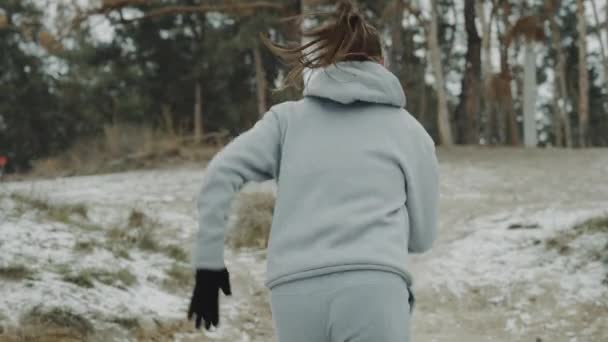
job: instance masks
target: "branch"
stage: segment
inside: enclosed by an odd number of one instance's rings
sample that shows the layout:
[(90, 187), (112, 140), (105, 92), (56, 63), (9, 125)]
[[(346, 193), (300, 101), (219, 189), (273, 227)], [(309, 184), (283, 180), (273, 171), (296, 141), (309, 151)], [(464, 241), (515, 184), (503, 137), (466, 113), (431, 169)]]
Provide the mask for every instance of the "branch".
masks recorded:
[(191, 13), (222, 12), (236, 12), (249, 11), (259, 9), (273, 9), (280, 10), (284, 8), (284, 6), (276, 3), (264, 1), (256, 1), (258, 2), (246, 3), (241, 3), (217, 5), (182, 6), (170, 6), (148, 11), (144, 16), (131, 19), (129, 21), (146, 19), (158, 17), (166, 15), (176, 14)]
[[(275, 9), (279, 10), (284, 8), (284, 5), (269, 1), (262, 1), (244, 2), (240, 3), (233, 3), (210, 5), (212, 4), (190, 5), (183, 5), (167, 6), (161, 7), (147, 11), (143, 16), (127, 20), (128, 21), (133, 21), (175, 14), (186, 13), (226, 12), (236, 12), (249, 11), (259, 9)], [(127, 7), (139, 5), (151, 5), (155, 3), (150, 0), (104, 0), (101, 7), (86, 12), (80, 17), (83, 19), (93, 15), (106, 15), (114, 11), (119, 11)]]
[(258, 9), (275, 9), (280, 10), (285, 8), (284, 5), (269, 1), (264, 1), (242, 2), (213, 5), (206, 4), (187, 6), (168, 6), (160, 7), (146, 11), (143, 16), (130, 19), (124, 19), (122, 10), (129, 7), (140, 5), (153, 5), (159, 3), (153, 0), (102, 0), (102, 6), (97, 8), (86, 11), (78, 11), (78, 13), (67, 28), (62, 36), (66, 35), (82, 22), (95, 15), (106, 15), (118, 10), (122, 23), (130, 22), (168, 15), (184, 13), (228, 12), (241, 12), (252, 11)]
[(419, 7), (415, 6), (412, 5), (410, 1), (407, 1), (404, 5), (404, 9), (409, 13), (414, 16), (421, 26), (425, 29), (426, 29), (428, 24), (428, 20), (424, 18), (423, 14)]

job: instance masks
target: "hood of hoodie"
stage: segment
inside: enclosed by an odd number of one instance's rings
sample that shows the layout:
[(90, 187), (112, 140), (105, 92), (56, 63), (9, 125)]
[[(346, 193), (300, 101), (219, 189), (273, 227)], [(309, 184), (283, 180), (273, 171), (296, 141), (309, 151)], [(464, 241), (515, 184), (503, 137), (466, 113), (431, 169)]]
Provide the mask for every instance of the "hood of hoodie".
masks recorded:
[(324, 98), (344, 104), (350, 104), (358, 101), (376, 103), (400, 107), (404, 107), (406, 103), (406, 97), (402, 87), (396, 76), (379, 63), (368, 61), (363, 62), (353, 61), (340, 62), (326, 68), (313, 70), (306, 83), (303, 96), (311, 96)]

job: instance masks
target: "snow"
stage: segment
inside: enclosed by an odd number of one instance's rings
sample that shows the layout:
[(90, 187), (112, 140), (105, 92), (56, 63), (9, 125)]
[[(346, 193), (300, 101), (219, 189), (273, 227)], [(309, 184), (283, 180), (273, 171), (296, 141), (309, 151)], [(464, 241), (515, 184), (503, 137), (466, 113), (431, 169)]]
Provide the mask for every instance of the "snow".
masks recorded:
[[(608, 170), (608, 152), (601, 150), (582, 151), (486, 149), (454, 149), (448, 152), (440, 149), (441, 173), (441, 231), (439, 240), (431, 253), (410, 258), (419, 305), (414, 320), (416, 340), (453, 341), (454, 335), (464, 338), (486, 335), (497, 341), (529, 340), (546, 330), (581, 341), (595, 341), (604, 336), (599, 323), (585, 316), (588, 305), (608, 309), (608, 286), (601, 284), (607, 273), (606, 266), (588, 255), (608, 244), (608, 236), (597, 233), (580, 235), (569, 243), (570, 253), (562, 254), (545, 246), (547, 240), (562, 235), (574, 225), (589, 218), (608, 214), (608, 184), (604, 181)], [(187, 308), (190, 288), (170, 289), (163, 286), (166, 270), (175, 264), (188, 267), (188, 263), (180, 263), (163, 254), (132, 249), (129, 259), (117, 257), (103, 246), (106, 229), (125, 224), (132, 209), (138, 209), (159, 224), (155, 235), (160, 243), (181, 246), (188, 253), (196, 225), (196, 197), (204, 173), (202, 168), (185, 167), (176, 169), (143, 171), (114, 174), (6, 183), (0, 183), (0, 266), (23, 264), (34, 270), (31, 279), (0, 282), (0, 326), (18, 325), (21, 315), (37, 305), (67, 307), (95, 321), (108, 325), (118, 316), (166, 322), (182, 322)], [(272, 330), (266, 291), (263, 287), (265, 272), (265, 251), (248, 250), (240, 252), (226, 251), (226, 262), (233, 279), (233, 297), (222, 297), (222, 325), (215, 331), (203, 334), (220, 341), (270, 341)], [(50, 220), (44, 213), (25, 207), (10, 197), (12, 193), (48, 200), (52, 204), (85, 204), (88, 210), (86, 219), (102, 229), (83, 229), (74, 224)], [(73, 271), (91, 268), (112, 271), (127, 269), (137, 277), (137, 284), (130, 286), (111, 286), (96, 282), (94, 288), (88, 289), (63, 281), (60, 269), (66, 265)], [(172, 336), (172, 340), (188, 342), (201, 337), (184, 322), (184, 328)], [(82, 240), (100, 242), (99, 246), (84, 254), (73, 250), (74, 243)], [(246, 191), (276, 191), (272, 183), (247, 186)], [(508, 229), (512, 224), (537, 225), (529, 229)], [(489, 306), (483, 313), (475, 311), (476, 305)], [(531, 304), (529, 298), (536, 298), (543, 306)]]
[[(580, 252), (573, 256), (561, 256), (555, 252), (547, 252), (546, 247), (541, 243), (587, 218), (608, 215), (608, 210), (576, 210), (569, 212), (547, 209), (521, 218), (517, 213), (508, 212), (478, 219), (470, 223), (472, 232), (466, 239), (456, 240), (445, 247), (449, 251), (440, 258), (434, 259), (428, 266), (431, 271), (432, 284), (436, 287), (446, 284), (451, 284), (448, 289), (458, 295), (465, 294), (470, 287), (494, 286), (506, 291), (515, 284), (534, 284), (527, 289), (529, 295), (538, 295), (542, 285), (558, 281), (565, 299), (561, 304), (568, 305), (582, 301), (598, 301), (608, 294), (608, 289), (601, 284), (606, 273), (600, 260), (585, 264), (581, 259), (585, 259), (584, 252), (593, 245), (598, 249), (608, 243), (608, 235), (586, 236), (577, 239), (572, 245), (573, 249)], [(538, 224), (541, 228), (507, 231), (511, 223), (532, 222)], [(576, 270), (576, 264), (583, 264), (582, 269)]]

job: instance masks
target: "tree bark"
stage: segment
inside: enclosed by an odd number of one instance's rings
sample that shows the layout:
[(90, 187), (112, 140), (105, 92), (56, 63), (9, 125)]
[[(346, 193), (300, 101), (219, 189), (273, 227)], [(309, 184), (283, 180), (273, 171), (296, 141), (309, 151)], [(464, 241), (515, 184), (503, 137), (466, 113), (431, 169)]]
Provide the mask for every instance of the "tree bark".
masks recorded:
[[(603, 63), (604, 75), (604, 82), (608, 87), (608, 58), (606, 53), (604, 41), (602, 37), (601, 30), (601, 24), (599, 18), (596, 4), (596, 0), (591, 0), (591, 3), (596, 24), (596, 28), (595, 32), (597, 36), (598, 40), (600, 44), (600, 50), (602, 58)], [(608, 17), (604, 20), (608, 21)]]
[(554, 67), (555, 71), (555, 87), (556, 99), (555, 103), (556, 107), (557, 115), (554, 119), (556, 143), (557, 146), (566, 146), (570, 149), (573, 145), (570, 119), (566, 110), (566, 104), (568, 100), (568, 93), (566, 85), (566, 78), (565, 59), (561, 45), (561, 36), (560, 29), (555, 20), (553, 15), (549, 15), (549, 22), (552, 40), (552, 46), (555, 51), (556, 59)]
[(161, 114), (163, 118), (165, 128), (166, 132), (170, 135), (175, 135), (175, 127), (170, 105), (166, 103), (163, 103), (161, 109)]
[(268, 88), (267, 83), (266, 74), (263, 63), (261, 50), (259, 44), (253, 48), (254, 63), (255, 65), (256, 85), (257, 101), (258, 107), (258, 111), (259, 115), (263, 115), (268, 109), (267, 98), (267, 90)]
[(481, 39), (477, 31), (475, 23), (475, 0), (465, 0), (464, 10), (465, 22), (465, 26), (467, 34), (467, 46), (465, 70), (462, 82), (462, 87), (459, 104), (456, 113), (458, 132), (457, 140), (462, 143), (475, 144), (479, 144), (479, 128), (481, 77)]
[(526, 147), (537, 147), (536, 114), (537, 82), (536, 73), (536, 57), (535, 42), (526, 38), (525, 47), (524, 82), (523, 89), (523, 108), (524, 143)]
[(197, 80), (194, 89), (195, 94), (194, 115), (194, 140), (196, 143), (200, 143), (202, 139), (203, 133), (202, 108), (203, 104), (202, 93), (202, 89), (200, 81)]
[(489, 18), (486, 17), (484, 2), (478, 1), (476, 4), (476, 10), (480, 19), (482, 31), (481, 41), (482, 59), (482, 72), (483, 88), (481, 92), (484, 96), (481, 102), (480, 100), (482, 121), (484, 122), (484, 140), (489, 144), (493, 143), (495, 135), (495, 112), (491, 110), (491, 106), (489, 94), (492, 84), (492, 67), (491, 44), (491, 35), (492, 31), (491, 27), (492, 21), (492, 16)]
[(403, 38), (403, 21), (404, 5), (403, 1), (396, 1), (394, 10), (396, 12), (394, 16), (391, 16), (389, 27), (391, 35), (392, 46), (391, 46), (388, 64), (391, 71), (401, 79), (401, 77), (403, 70), (404, 58), (405, 52)]
[(506, 1), (503, 6), (503, 12), (501, 16), (504, 28), (505, 31), (499, 33), (501, 46), (500, 49), (501, 71), (500, 76), (501, 82), (505, 83), (504, 93), (499, 94), (501, 101), (504, 105), (505, 118), (508, 122), (508, 126), (510, 141), (511, 145), (516, 146), (520, 145), (520, 141), (519, 126), (517, 122), (517, 115), (514, 109), (513, 100), (513, 96), (511, 88), (512, 75), (510, 70), (509, 53), (509, 45), (506, 38), (507, 33), (510, 27), (508, 16), (510, 9), (510, 4)]
[(440, 48), (438, 42), (438, 25), (437, 4), (437, 0), (432, 0), (431, 17), (431, 21), (428, 30), (428, 40), (431, 63), (434, 71), (438, 100), (438, 124), (441, 143), (445, 146), (449, 147), (453, 145), (453, 141), (448, 108), (447, 98), (444, 83), (443, 71), (441, 61)]
[(578, 108), (579, 126), (579, 130), (578, 143), (579, 147), (587, 147), (589, 124), (589, 113), (588, 98), (589, 84), (586, 57), (587, 59), (587, 49), (586, 45), (587, 29), (586, 20), (584, 12), (584, 4), (583, 0), (577, 0), (577, 29), (579, 38), (577, 39), (578, 43), (578, 51), (579, 96)]

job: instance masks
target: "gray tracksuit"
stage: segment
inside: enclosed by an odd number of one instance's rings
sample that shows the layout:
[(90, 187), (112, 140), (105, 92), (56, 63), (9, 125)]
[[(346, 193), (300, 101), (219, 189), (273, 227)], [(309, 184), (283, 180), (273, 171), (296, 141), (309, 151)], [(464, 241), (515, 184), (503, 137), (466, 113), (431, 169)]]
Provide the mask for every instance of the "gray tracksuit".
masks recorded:
[(411, 278), (407, 270), (407, 252), (424, 252), (430, 248), (436, 235), (438, 208), (438, 170), (433, 141), (418, 122), (404, 109), (406, 99), (398, 79), (380, 64), (372, 62), (343, 62), (322, 70), (315, 70), (307, 81), (303, 100), (276, 105), (251, 129), (237, 138), (213, 159), (207, 168), (199, 201), (200, 229), (195, 243), (194, 262), (196, 268), (224, 268), (224, 237), (227, 213), (234, 195), (248, 181), (278, 180), (278, 191), (267, 257), (267, 286), (272, 289), (279, 285), (308, 278), (355, 270), (386, 271), (399, 275), (410, 285)]

